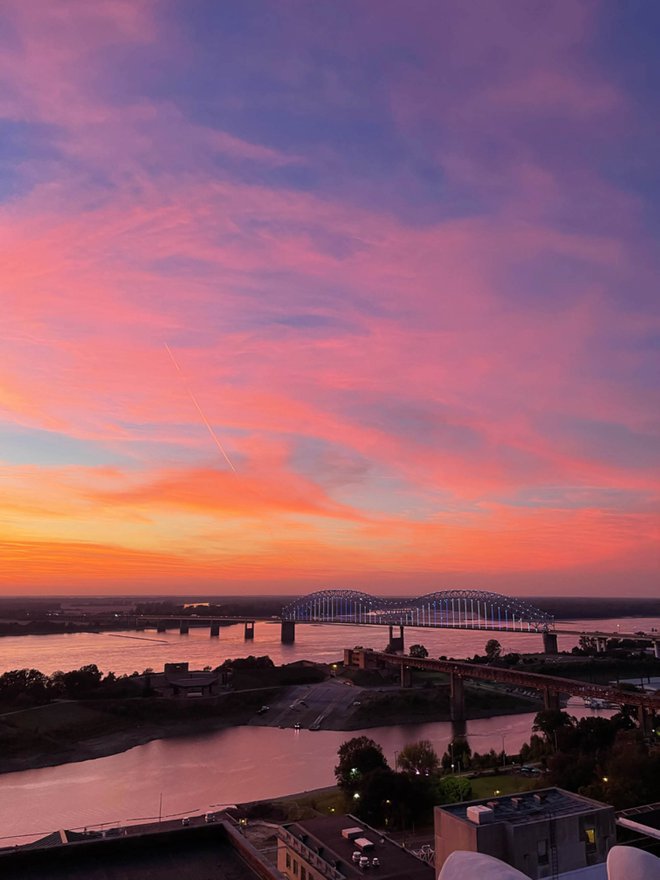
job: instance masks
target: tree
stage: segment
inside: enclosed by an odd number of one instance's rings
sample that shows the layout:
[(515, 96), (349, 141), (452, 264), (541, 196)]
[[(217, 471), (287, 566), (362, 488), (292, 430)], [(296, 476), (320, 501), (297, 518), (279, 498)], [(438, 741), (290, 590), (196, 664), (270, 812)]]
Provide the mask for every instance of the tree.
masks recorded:
[(462, 776), (445, 776), (440, 779), (437, 785), (436, 794), (436, 803), (441, 804), (454, 803), (471, 799), (472, 793), (471, 785), (468, 779)]
[(50, 698), (50, 679), (37, 669), (12, 670), (0, 675), (0, 702), (13, 703), (18, 702), (26, 705), (46, 703)]
[(373, 740), (365, 736), (349, 739), (341, 745), (338, 751), (339, 762), (335, 769), (335, 776), (339, 787), (347, 792), (356, 792), (360, 787), (364, 776), (378, 769), (389, 769), (381, 747)]
[(570, 730), (575, 730), (576, 720), (566, 712), (558, 709), (550, 709), (539, 712), (535, 717), (532, 730), (543, 734), (548, 742), (553, 742), (557, 748), (562, 741), (565, 735)]
[(593, 637), (585, 635), (581, 635), (578, 643), (579, 647), (584, 653), (589, 654), (593, 654), (597, 653), (597, 640)]
[(397, 767), (401, 769), (404, 773), (427, 776), (436, 774), (439, 768), (439, 758), (430, 741), (426, 740), (420, 740), (420, 741), (408, 744), (400, 752), (397, 759)]
[(53, 687), (59, 692), (71, 699), (86, 699), (98, 690), (102, 677), (102, 673), (95, 664), (89, 664), (65, 673), (59, 672), (54, 673), (52, 677)]
[(411, 646), (410, 645), (409, 654), (411, 657), (422, 658), (428, 658), (428, 651), (422, 644), (416, 644)]
[(499, 641), (495, 639), (489, 639), (485, 646), (485, 653), (487, 658), (489, 662), (493, 662), (500, 657), (502, 649)]
[(441, 762), (442, 767), (444, 771), (466, 769), (470, 766), (472, 753), (471, 748), (466, 738), (462, 737), (458, 737), (450, 742), (448, 749), (442, 757)]

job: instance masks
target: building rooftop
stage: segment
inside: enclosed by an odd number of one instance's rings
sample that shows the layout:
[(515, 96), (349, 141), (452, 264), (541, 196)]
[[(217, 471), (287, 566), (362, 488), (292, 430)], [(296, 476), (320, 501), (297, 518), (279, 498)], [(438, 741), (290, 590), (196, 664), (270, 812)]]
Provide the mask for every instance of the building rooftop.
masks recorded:
[[(130, 834), (101, 838), (97, 835), (87, 835), (59, 832), (29, 846), (16, 847), (0, 853), (0, 877), (4, 880), (239, 880), (273, 880), (280, 875), (265, 863), (251, 845), (224, 823), (183, 827), (179, 825), (171, 830), (154, 830), (149, 826), (133, 827)], [(174, 823), (166, 823), (168, 829)]]
[(352, 880), (357, 877), (364, 878), (365, 872), (352, 862), (352, 854), (358, 848), (353, 840), (346, 839), (341, 835), (344, 829), (361, 829), (360, 837), (366, 838), (374, 844), (374, 848), (368, 852), (369, 858), (378, 857), (380, 864), (377, 870), (379, 880), (385, 880), (404, 877), (408, 880), (434, 880), (434, 871), (432, 867), (390, 839), (355, 817), (349, 816), (325, 817), (301, 821), (284, 826), (284, 841), (289, 843), (286, 837), (287, 832), (299, 841), (301, 845), (334, 867), (337, 874)]
[(499, 796), (481, 800), (444, 805), (438, 808), (473, 825), (474, 824), (468, 816), (468, 809), (472, 807), (489, 807), (494, 812), (490, 823), (503, 822), (510, 824), (531, 823), (545, 819), (592, 811), (596, 809), (611, 809), (608, 805), (558, 788), (554, 787), (531, 792), (523, 792), (515, 795)]

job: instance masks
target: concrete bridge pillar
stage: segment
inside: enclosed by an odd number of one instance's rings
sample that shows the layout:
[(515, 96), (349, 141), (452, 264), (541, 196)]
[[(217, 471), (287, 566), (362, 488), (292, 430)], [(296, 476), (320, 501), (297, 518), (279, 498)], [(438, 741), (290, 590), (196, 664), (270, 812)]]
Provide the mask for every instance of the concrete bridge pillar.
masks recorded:
[(179, 627), (179, 631), (181, 635), (188, 634), (189, 632), (189, 621), (185, 620), (186, 621), (182, 620), (181, 619)]
[(400, 686), (403, 688), (407, 688), (411, 687), (412, 683), (412, 671), (406, 664), (402, 662), (400, 668)]
[(289, 620), (282, 620), (281, 625), (281, 643), (286, 644), (293, 644), (295, 641), (295, 621)]
[(653, 645), (654, 649), (654, 655), (656, 659), (660, 659), (660, 641), (654, 641)]
[(220, 625), (218, 621), (211, 621), (210, 626), (210, 637), (212, 638), (219, 637), (220, 631)]
[(389, 648), (396, 652), (404, 652), (404, 625), (398, 625), (399, 634), (395, 636), (394, 633), (395, 625), (389, 625)]
[(464, 682), (463, 678), (457, 673), (451, 671), (450, 676), (450, 716), (452, 721), (461, 721), (465, 719), (465, 705)]
[(558, 654), (558, 648), (557, 635), (556, 633), (545, 631), (547, 632), (543, 632), (543, 646), (545, 654), (554, 655)]
[(556, 710), (560, 709), (559, 695), (546, 686), (543, 690), (544, 710)]
[(167, 628), (167, 622), (162, 620), (157, 622), (157, 624), (156, 628), (158, 633), (161, 633), (166, 632)]
[(244, 640), (253, 640), (254, 636), (255, 622), (253, 621), (246, 621), (244, 628)]

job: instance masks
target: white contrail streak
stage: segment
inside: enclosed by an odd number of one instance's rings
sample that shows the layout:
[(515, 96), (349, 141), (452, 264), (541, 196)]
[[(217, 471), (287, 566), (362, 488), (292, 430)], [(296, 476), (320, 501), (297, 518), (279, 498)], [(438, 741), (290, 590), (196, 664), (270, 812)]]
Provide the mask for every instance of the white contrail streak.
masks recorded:
[(200, 416), (208, 430), (210, 435), (227, 463), (234, 472), (237, 471), (228, 456), (212, 426), (208, 420), (194, 394), (188, 386), (184, 376), (177, 361), (174, 356), (168, 344), (165, 341), (164, 345), (177, 371), (182, 379), (189, 396), (196, 408)]

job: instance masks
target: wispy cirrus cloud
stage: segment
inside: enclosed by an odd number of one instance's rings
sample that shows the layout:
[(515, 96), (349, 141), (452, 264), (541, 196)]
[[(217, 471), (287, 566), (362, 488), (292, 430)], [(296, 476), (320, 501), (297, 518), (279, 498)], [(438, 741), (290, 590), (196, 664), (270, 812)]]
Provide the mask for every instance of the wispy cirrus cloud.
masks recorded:
[[(641, 591), (651, 589), (656, 572), (652, 551), (658, 426), (652, 402), (658, 319), (652, 297), (658, 265), (649, 194), (632, 172), (625, 148), (631, 131), (640, 138), (639, 161), (651, 162), (642, 91), (632, 91), (624, 57), (608, 66), (599, 54), (609, 15), (596, 2), (560, 7), (511, 1), (476, 7), (460, 3), (381, 4), (377, 21), (368, 3), (354, 4), (349, 28), (325, 7), (240, 8), (203, 2), (183, 14), (173, 4), (61, 2), (5, 5), (6, 33), (0, 48), (1, 123), (10, 136), (0, 154), (8, 185), (0, 193), (0, 236), (3, 240), (0, 387), (1, 518), (12, 536), (3, 583), (54, 589), (81, 558), (93, 583), (103, 579), (102, 559), (116, 554), (119, 575), (135, 584), (180, 583), (166, 559), (188, 559), (193, 582), (206, 583), (211, 557), (237, 582), (263, 585), (263, 574), (313, 587), (325, 576), (368, 579), (387, 567), (392, 587), (454, 577), (495, 582), (533, 572), (529, 592), (556, 572), (586, 590), (630, 566)], [(226, 472), (190, 399), (191, 389), (238, 471)], [(17, 546), (34, 549), (35, 563), (19, 574)], [(182, 375), (172, 368), (165, 345), (175, 351)]]

